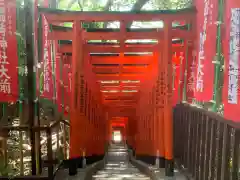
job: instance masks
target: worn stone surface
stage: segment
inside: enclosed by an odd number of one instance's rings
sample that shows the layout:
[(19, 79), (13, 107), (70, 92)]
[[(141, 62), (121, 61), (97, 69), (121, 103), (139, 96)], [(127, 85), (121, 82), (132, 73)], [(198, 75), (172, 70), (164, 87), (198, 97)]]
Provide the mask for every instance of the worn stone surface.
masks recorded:
[(128, 149), (123, 145), (112, 145), (108, 151), (106, 157), (106, 161), (107, 161), (103, 170), (99, 171), (93, 176), (93, 180), (120, 180), (150, 180), (150, 178), (143, 174), (135, 167), (131, 164), (129, 162), (129, 156)]
[[(135, 167), (131, 164), (129, 162), (129, 155), (128, 151), (126, 147), (121, 145), (111, 145), (111, 146), (107, 153), (106, 154), (105, 161), (106, 161), (104, 169), (103, 169), (99, 171), (94, 175), (92, 179), (95, 180), (150, 180), (150, 177), (149, 177), (142, 173)], [(165, 169), (160, 169), (153, 166), (149, 166), (146, 164), (149, 168), (157, 174), (158, 180), (187, 180), (187, 178), (175, 169), (175, 176), (173, 177), (166, 177), (165, 174)], [(60, 170), (57, 174), (57, 175), (55, 179), (60, 180), (83, 180), (84, 176), (84, 169), (78, 169), (78, 174), (75, 176), (71, 176), (73, 177), (68, 176), (68, 170), (66, 169), (64, 170)]]
[(155, 173), (157, 174), (158, 180), (188, 180), (187, 178), (178, 171), (176, 170), (174, 170), (174, 177), (166, 177), (165, 174), (165, 169), (161, 169), (152, 167), (150, 168), (154, 169)]
[(78, 169), (78, 174), (75, 176), (69, 176), (68, 173), (68, 169), (64, 169), (60, 170), (57, 174), (55, 178), (57, 180), (83, 180), (84, 176), (84, 169)]

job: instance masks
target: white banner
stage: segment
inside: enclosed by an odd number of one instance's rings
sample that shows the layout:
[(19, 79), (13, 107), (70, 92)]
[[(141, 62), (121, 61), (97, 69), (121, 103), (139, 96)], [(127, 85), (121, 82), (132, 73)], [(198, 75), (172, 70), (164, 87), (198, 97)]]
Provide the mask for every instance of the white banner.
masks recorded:
[(234, 8), (232, 9), (231, 10), (231, 24), (230, 29), (229, 56), (229, 72), (228, 76), (229, 80), (228, 89), (228, 103), (231, 104), (238, 104), (238, 94), (239, 80), (238, 75), (239, 77), (239, 69), (240, 49), (240, 8)]

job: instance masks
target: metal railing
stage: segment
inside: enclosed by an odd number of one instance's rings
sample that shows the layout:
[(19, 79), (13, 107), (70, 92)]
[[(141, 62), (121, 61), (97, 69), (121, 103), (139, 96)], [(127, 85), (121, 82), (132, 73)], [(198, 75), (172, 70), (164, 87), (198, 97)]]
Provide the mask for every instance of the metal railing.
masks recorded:
[[(61, 163), (61, 160), (66, 160), (69, 156), (69, 144), (66, 142), (69, 142), (69, 130), (67, 130), (69, 127), (69, 123), (66, 121), (61, 119), (47, 126), (39, 126), (31, 127), (23, 125), (17, 126), (4, 126), (0, 127), (0, 132), (4, 132), (0, 141), (2, 144), (1, 149), (2, 155), (2, 159), (4, 162), (3, 166), (7, 169), (9, 169), (10, 160), (9, 159), (10, 156), (14, 156), (18, 159), (19, 167), (19, 172), (12, 178), (15, 179), (52, 179), (54, 175), (54, 170), (56, 170), (59, 163)], [(29, 137), (30, 131), (33, 131), (35, 135), (36, 149), (36, 162), (31, 162), (31, 147), (29, 141)], [(17, 145), (15, 145), (9, 141), (10, 137), (9, 133), (14, 133), (18, 136), (20, 140), (15, 151), (17, 151), (10, 154), (10, 148)], [(37, 168), (37, 175), (31, 177), (31, 163), (35, 163)], [(5, 172), (0, 178), (9, 178), (9, 172)], [(25, 171), (28, 169), (29, 173)], [(15, 168), (12, 165), (11, 168)], [(28, 166), (28, 168), (25, 167)]]
[(239, 173), (240, 167), (240, 123), (233, 122), (225, 119), (215, 113), (211, 112), (184, 104), (179, 104), (174, 109), (174, 132), (175, 158), (178, 165), (186, 174), (197, 180), (236, 180), (240, 179)]

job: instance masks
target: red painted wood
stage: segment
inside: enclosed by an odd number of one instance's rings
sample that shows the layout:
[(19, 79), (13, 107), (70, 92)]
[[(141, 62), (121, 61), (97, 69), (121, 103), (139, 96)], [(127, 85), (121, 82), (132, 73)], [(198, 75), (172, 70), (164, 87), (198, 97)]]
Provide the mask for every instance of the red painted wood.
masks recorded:
[[(72, 45), (63, 45), (57, 49), (59, 53), (72, 53), (72, 57), (68, 55), (68, 59), (72, 64), (72, 83), (70, 121), (71, 125), (70, 150), (71, 157), (77, 157), (82, 156), (84, 151), (87, 156), (98, 155), (103, 155), (105, 144), (110, 141), (113, 129), (120, 129), (124, 137), (133, 148), (135, 148), (138, 155), (160, 156), (170, 160), (173, 156), (172, 147), (172, 123), (171, 110), (172, 106), (171, 101), (172, 96), (171, 85), (171, 72), (168, 68), (172, 61), (172, 52), (181, 52), (185, 45), (172, 45), (172, 38), (179, 37), (190, 40), (195, 38), (194, 31), (187, 32), (182, 30), (172, 30), (170, 23), (174, 20), (184, 20), (188, 21), (195, 20), (195, 13), (188, 12), (176, 15), (164, 14), (158, 15), (144, 14), (118, 14), (78, 13), (74, 14), (69, 13), (55, 14), (44, 13), (49, 22), (64, 21), (75, 22), (72, 31), (62, 32), (53, 31), (48, 35), (55, 40), (73, 40)], [(84, 32), (81, 28), (79, 20), (94, 20), (98, 21), (121, 20), (121, 25), (120, 32), (101, 33), (97, 32)], [(158, 31), (150, 32), (125, 32), (126, 20), (130, 21), (135, 20), (155, 20), (160, 18), (166, 22), (164, 28)], [(159, 43), (152, 45), (130, 45), (125, 43), (125, 39), (158, 39)], [(90, 39), (117, 39), (120, 41), (119, 45), (95, 45), (85, 43)], [(120, 53), (120, 56), (89, 56), (90, 52), (100, 53), (109, 52)], [(123, 52), (136, 52), (153, 52), (149, 55), (135, 56), (126, 56)], [(138, 92), (121, 92), (125, 90), (135, 90)], [(131, 83), (124, 82), (124, 81), (136, 81)], [(111, 66), (113, 63), (118, 66)]]
[(177, 13), (143, 13), (145, 12), (139, 13), (121, 13), (115, 12), (117, 13), (95, 12), (65, 12), (67, 11), (61, 13), (45, 12), (40, 12), (44, 14), (49, 22), (64, 22), (85, 21), (98, 21), (102, 22), (107, 21), (125, 21), (127, 20), (128, 22), (133, 21), (157, 21), (161, 20), (166, 21), (164, 20), (175, 21), (183, 21), (188, 22), (195, 21), (196, 12), (194, 11), (185, 12)]
[[(85, 45), (85, 52), (90, 53), (120, 53), (121, 51), (128, 52), (135, 52), (133, 53), (140, 52), (158, 52), (159, 50), (159, 46), (158, 44), (150, 45), (127, 45), (126, 43), (124, 48), (120, 47), (120, 45), (97, 45), (87, 44), (89, 45)], [(66, 45), (61, 45), (58, 50), (61, 53), (71, 53), (72, 51), (72, 45), (70, 44), (64, 44)], [(177, 45), (174, 44), (173, 47), (172, 46), (174, 52), (178, 52), (183, 50), (183, 46), (181, 44)]]

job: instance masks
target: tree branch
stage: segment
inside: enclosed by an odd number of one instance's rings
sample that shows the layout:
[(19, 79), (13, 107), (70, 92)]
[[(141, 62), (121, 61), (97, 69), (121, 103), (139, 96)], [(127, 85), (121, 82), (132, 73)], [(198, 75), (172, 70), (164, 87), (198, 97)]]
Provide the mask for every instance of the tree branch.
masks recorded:
[[(104, 11), (109, 11), (113, 3), (113, 0), (108, 0), (103, 10)], [(108, 22), (104, 22), (103, 27), (103, 28), (107, 28)]]
[(67, 9), (70, 9), (75, 2), (77, 2), (77, 0), (71, 0), (68, 4)]
[[(131, 10), (132, 11), (140, 11), (141, 9), (149, 0), (137, 0), (137, 1), (133, 6)], [(127, 28), (130, 28), (132, 24), (132, 22), (131, 22), (127, 24)]]
[(83, 7), (80, 1), (81, 0), (78, 0), (78, 4), (80, 8), (80, 11), (83, 11)]

